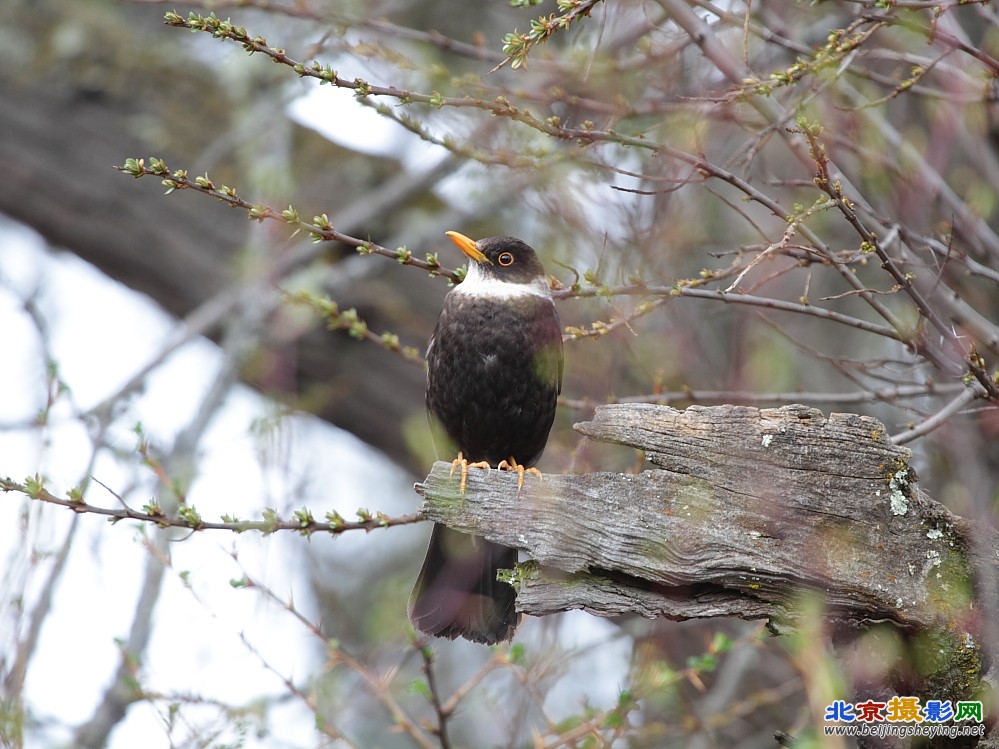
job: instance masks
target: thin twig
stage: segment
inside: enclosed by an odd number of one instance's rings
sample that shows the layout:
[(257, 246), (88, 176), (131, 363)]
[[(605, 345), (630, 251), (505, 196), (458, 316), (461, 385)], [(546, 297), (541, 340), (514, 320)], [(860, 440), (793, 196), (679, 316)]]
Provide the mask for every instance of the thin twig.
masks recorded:
[(223, 185), (217, 187), (208, 177), (189, 178), (186, 170), (171, 170), (161, 159), (150, 159), (150, 166), (145, 165), (145, 159), (127, 159), (125, 165), (114, 168), (135, 177), (151, 176), (160, 177), (170, 191), (181, 189), (189, 189), (209, 195), (230, 206), (247, 211), (249, 218), (259, 221), (267, 219), (279, 221), (308, 232), (315, 241), (335, 241), (354, 247), (362, 254), (376, 254), (393, 259), (401, 264), (413, 266), (427, 271), (432, 275), (441, 275), (453, 280), (459, 280), (455, 271), (443, 267), (434, 260), (420, 260), (404, 248), (390, 249), (368, 240), (346, 234), (336, 230), (325, 216), (317, 216), (313, 222), (302, 220), (293, 209), (278, 211), (269, 206), (252, 203), (240, 197), (233, 188)]
[(493, 671), (504, 667), (508, 664), (506, 648), (495, 653), (492, 658), (488, 661), (454, 691), (442, 706), (442, 710), (447, 716), (454, 713), (463, 699), (476, 687), (483, 681), (485, 677)]
[(280, 598), (272, 589), (260, 582), (244, 574), (244, 580), (247, 585), (258, 590), (267, 598), (289, 613), (323, 644), (332, 665), (342, 663), (359, 676), (372, 693), (382, 704), (390, 714), (400, 729), (405, 731), (422, 749), (437, 749), (429, 737), (409, 716), (394, 697), (390, 688), (391, 676), (381, 679), (372, 674), (362, 663), (348, 653), (341, 644), (325, 635), (320, 626), (310, 620), (291, 603)]
[(451, 746), (447, 730), (447, 723), (450, 713), (445, 712), (437, 686), (435, 672), (433, 666), (433, 652), (429, 646), (423, 644), (419, 648), (423, 661), (422, 669), (426, 677), (430, 699), (436, 713), (438, 722), (437, 731), (441, 749), (450, 749)]
[(723, 291), (683, 286), (674, 287), (654, 286), (642, 284), (630, 284), (618, 286), (560, 290), (552, 293), (556, 299), (606, 296), (631, 295), (665, 296), (686, 297), (718, 301), (735, 304), (741, 304), (797, 313), (847, 325), (871, 333), (896, 340), (906, 342), (902, 334), (896, 329), (868, 321), (821, 307), (778, 299), (739, 293), (727, 293)]
[(377, 529), (423, 522), (423, 517), (419, 513), (390, 517), (378, 512), (372, 517), (357, 521), (335, 520), (328, 522), (304, 519), (284, 520), (275, 516), (261, 520), (241, 520), (209, 521), (187, 515), (181, 516), (167, 516), (155, 507), (139, 511), (127, 506), (119, 508), (110, 508), (94, 505), (71, 497), (65, 498), (51, 494), (47, 489), (15, 481), (9, 478), (0, 478), (0, 491), (18, 493), (35, 500), (64, 507), (78, 513), (102, 515), (112, 521), (133, 520), (151, 524), (163, 528), (175, 528), (191, 530), (221, 530), (239, 533), (254, 531), (269, 534), (279, 531), (294, 531), (304, 535), (323, 533), (334, 535), (356, 530), (372, 531)]
[(585, 399), (559, 398), (559, 406), (580, 410), (588, 410), (605, 403), (653, 403), (666, 405), (677, 402), (759, 404), (774, 403), (831, 404), (852, 404), (883, 401), (889, 403), (899, 400), (949, 394), (967, 389), (962, 383), (928, 383), (924, 385), (898, 386), (868, 389), (844, 393), (799, 391), (779, 392), (755, 392), (735, 390), (712, 390), (684, 389), (606, 399), (598, 403)]
[[(289, 694), (298, 699), (305, 707), (318, 716), (319, 708), (314, 693), (303, 689), (291, 678), (274, 666), (250, 640), (245, 631), (239, 630), (238, 635), (245, 648), (256, 658), (263, 668), (280, 680)], [(214, 607), (208, 604), (198, 593), (196, 589), (173, 565), (169, 558), (165, 558), (165, 563), (178, 578), (184, 588), (205, 610), (212, 618), (218, 620), (218, 614)], [(358, 749), (358, 745), (328, 721), (316, 720), (316, 729), (328, 736), (353, 748)], [(158, 695), (143, 689), (143, 699), (150, 700), (157, 699)], [(178, 699), (177, 695), (172, 694), (164, 698), (174, 702)], [(252, 581), (244, 575), (248, 587), (253, 587)], [(233, 561), (238, 562), (237, 554), (232, 553)]]
[(939, 427), (974, 400), (982, 395), (977, 387), (964, 387), (962, 392), (931, 417), (917, 425), (901, 433), (891, 436), (891, 443), (900, 445), (908, 443), (930, 432)]

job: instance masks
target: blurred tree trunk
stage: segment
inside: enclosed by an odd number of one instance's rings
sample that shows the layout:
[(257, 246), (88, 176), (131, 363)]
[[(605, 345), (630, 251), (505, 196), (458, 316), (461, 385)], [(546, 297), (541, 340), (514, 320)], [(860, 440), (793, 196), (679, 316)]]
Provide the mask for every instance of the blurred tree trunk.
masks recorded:
[[(136, 183), (111, 168), (129, 157), (163, 156), (174, 168), (188, 165), (169, 161), (180, 152), (187, 161), (199, 146), (209, 151), (234, 128), (222, 82), (207, 79), (204, 68), (151, 53), (164, 40), (159, 7), (129, 8), (92, 0), (71, 8), (55, 1), (12, 5), (13, 17), (20, 11), (23, 30), (43, 50), (70, 27), (88, 36), (76, 56), (46, 65), (0, 66), (0, 211), (34, 229), (55, 246), (65, 248), (181, 319), (241, 284), (249, 285), (243, 251), (249, 225), (244, 214), (191, 195), (164, 196), (160, 185)], [(423, 418), (423, 372), (397, 355), (321, 329), (314, 318), (306, 327), (278, 312), (268, 318), (261, 336), (264, 351), (243, 368), (246, 381), (269, 394), (294, 402), (372, 444), (403, 465), (416, 465), (401, 427), (409, 420)], [(311, 131), (296, 126), (292, 138), (297, 181), (287, 199), (303, 210), (328, 211), (330, 206), (371, 207), (342, 217), (374, 240), (390, 242), (400, 234), (401, 206), (426, 200), (427, 188), (391, 161), (338, 148)], [(423, 347), (446, 286), (389, 262), (367, 263), (362, 272), (337, 273), (336, 264), (349, 250), (317, 248), (313, 257), (325, 254), (335, 288), (329, 291), (342, 308), (355, 306), (373, 330), (397, 332), (407, 345)], [(272, 291), (281, 278), (267, 279), (268, 267), (288, 251), (286, 235), (277, 229), (259, 274)], [(233, 164), (222, 162), (211, 172), (214, 179), (242, 184)], [(185, 121), (189, 112), (201, 113), (195, 130)], [(204, 332), (217, 340), (223, 318)], [(204, 158), (191, 167), (205, 169)]]

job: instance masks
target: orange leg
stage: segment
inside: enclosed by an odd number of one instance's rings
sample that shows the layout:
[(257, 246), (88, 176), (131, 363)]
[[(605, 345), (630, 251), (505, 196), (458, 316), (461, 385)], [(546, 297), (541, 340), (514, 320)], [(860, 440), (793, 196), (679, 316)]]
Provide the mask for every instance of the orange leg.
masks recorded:
[(470, 463), (466, 460), (461, 452), (459, 452), (457, 458), (452, 462), (451, 466), (450, 475), (453, 475), (454, 471), (460, 467), (461, 471), (460, 491), (461, 495), (465, 494), (469, 468), (481, 468), (490, 469), (491, 467), (488, 462), (482, 461)]
[(538, 476), (539, 480), (543, 480), (543, 475), (540, 470), (534, 467), (526, 468), (518, 463), (511, 455), (509, 459), (501, 461), (497, 468), (501, 470), (516, 471), (518, 474), (518, 494), (520, 494), (525, 478), (525, 473), (530, 473)]

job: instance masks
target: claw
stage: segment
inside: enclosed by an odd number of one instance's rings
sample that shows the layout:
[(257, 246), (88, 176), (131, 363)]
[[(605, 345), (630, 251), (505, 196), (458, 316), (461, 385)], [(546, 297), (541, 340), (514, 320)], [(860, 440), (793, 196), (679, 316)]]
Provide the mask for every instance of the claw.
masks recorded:
[(518, 463), (512, 455), (509, 459), (501, 461), (497, 468), (501, 470), (516, 471), (518, 475), (518, 495), (520, 494), (525, 480), (525, 474), (530, 473), (538, 476), (539, 480), (543, 480), (543, 474), (535, 467), (526, 468)]
[(486, 468), (487, 470), (491, 468), (488, 462), (484, 461), (469, 463), (464, 457), (462, 452), (459, 452), (457, 458), (452, 462), (449, 476), (452, 476), (456, 469), (461, 468), (460, 480), (460, 495), (465, 496), (468, 472), (470, 468)]

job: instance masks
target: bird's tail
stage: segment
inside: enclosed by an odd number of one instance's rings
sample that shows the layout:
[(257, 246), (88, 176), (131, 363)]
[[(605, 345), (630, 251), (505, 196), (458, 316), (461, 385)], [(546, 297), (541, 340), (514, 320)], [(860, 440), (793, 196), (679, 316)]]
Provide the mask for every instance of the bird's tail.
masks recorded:
[(517, 563), (517, 550), (435, 524), (425, 560), (410, 599), (409, 616), (418, 630), (431, 635), (453, 639), (459, 636), (475, 642), (492, 644), (512, 638), (520, 618), (514, 607), (515, 593), (513, 586), (496, 580), (498, 569), (512, 569)]

